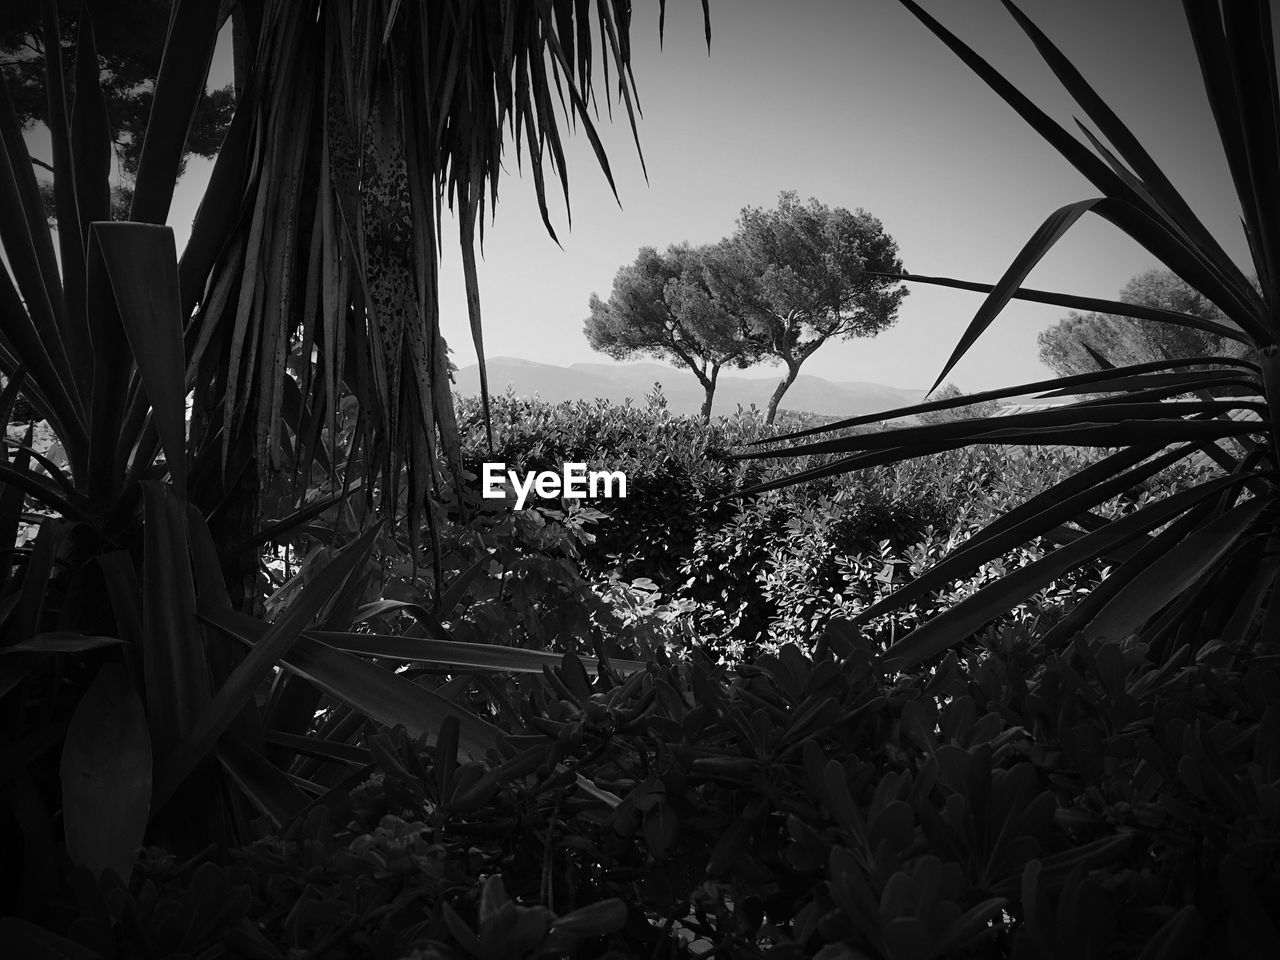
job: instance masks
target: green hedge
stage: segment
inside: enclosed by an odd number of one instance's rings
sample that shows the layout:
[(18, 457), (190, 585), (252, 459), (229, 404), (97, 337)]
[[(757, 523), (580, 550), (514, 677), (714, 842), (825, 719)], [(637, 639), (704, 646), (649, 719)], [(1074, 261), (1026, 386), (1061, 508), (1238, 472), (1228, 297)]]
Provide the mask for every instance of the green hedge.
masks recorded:
[[(694, 644), (722, 659), (737, 660), (788, 642), (805, 642), (829, 622), (852, 615), (926, 569), (1008, 506), (1027, 500), (1092, 457), (1088, 451), (974, 447), (738, 499), (726, 498), (732, 491), (823, 464), (823, 457), (788, 462), (731, 460), (725, 454), (811, 423), (795, 415), (770, 428), (757, 410), (741, 411), (705, 424), (692, 417), (672, 417), (657, 400), (646, 407), (612, 405), (603, 401), (553, 404), (506, 395), (492, 400), (494, 453), (488, 453), (478, 401), (464, 400), (458, 405), (467, 465), (477, 474), (484, 460), (500, 460), (519, 470), (559, 469), (562, 462), (585, 462), (593, 469), (623, 469), (629, 476), (629, 497), (591, 503), (588, 510), (565, 514), (558, 505), (541, 503), (535, 512), (550, 530), (564, 524), (558, 584), (575, 586), (543, 606), (582, 611), (569, 635), (582, 637), (590, 620), (617, 620), (594, 606), (587, 585), (650, 642), (675, 650)], [(875, 625), (875, 634), (887, 642), (1009, 568), (1035, 560), (1048, 545), (1040, 542), (987, 565), (979, 575)], [(1053, 584), (1006, 621), (1050, 623), (1104, 571), (1095, 565)], [(1151, 495), (1185, 483), (1185, 470), (1166, 472), (1103, 508), (1109, 513), (1128, 511)], [(539, 554), (510, 545), (530, 565)], [(486, 629), (511, 633), (492, 621)], [(549, 636), (539, 625), (535, 643)]]
[[(434, 747), (411, 742), (397, 729), (371, 733), (345, 766), (346, 780), (281, 830), (270, 830), (220, 865), (203, 856), (183, 864), (157, 850), (145, 858), (128, 893), (113, 884), (105, 895), (83, 876), (45, 913), (74, 939), (108, 956), (384, 958), (716, 957), (917, 960), (936, 958), (1264, 958), (1277, 941), (1268, 906), (1280, 899), (1280, 680), (1275, 649), (1180, 651), (1161, 665), (1132, 644), (1079, 644), (1048, 651), (1023, 634), (1002, 636), (902, 677), (876, 674), (867, 637), (834, 634), (824, 655), (813, 659), (791, 646), (730, 671), (698, 657), (690, 663), (659, 662), (625, 680), (589, 676), (573, 656), (545, 677), (488, 681), (485, 697), (508, 736), (486, 759), (459, 757), (448, 726)], [(53, 937), (8, 919), (0, 933), (23, 950)]]

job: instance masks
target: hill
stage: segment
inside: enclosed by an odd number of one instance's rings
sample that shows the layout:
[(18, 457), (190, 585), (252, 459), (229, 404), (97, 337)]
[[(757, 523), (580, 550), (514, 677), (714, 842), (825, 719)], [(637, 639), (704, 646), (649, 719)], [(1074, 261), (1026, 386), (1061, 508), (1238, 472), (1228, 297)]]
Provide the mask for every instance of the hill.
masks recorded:
[[(549, 402), (602, 398), (619, 403), (629, 399), (640, 404), (658, 381), (671, 411), (678, 414), (696, 414), (701, 408), (704, 391), (689, 371), (654, 363), (613, 364), (601, 363), (575, 363), (566, 367), (506, 357), (493, 357), (487, 361), (489, 386), (494, 395), (504, 392), (509, 384), (517, 395), (537, 395)], [(821, 377), (801, 374), (784, 397), (782, 408), (830, 416), (851, 416), (876, 412), (921, 401), (925, 391), (857, 381), (831, 381)], [(714, 401), (713, 414), (731, 413), (737, 405), (765, 407), (780, 377), (737, 377), (721, 372)], [(464, 396), (479, 394), (478, 368), (474, 363), (457, 371), (455, 389)]]

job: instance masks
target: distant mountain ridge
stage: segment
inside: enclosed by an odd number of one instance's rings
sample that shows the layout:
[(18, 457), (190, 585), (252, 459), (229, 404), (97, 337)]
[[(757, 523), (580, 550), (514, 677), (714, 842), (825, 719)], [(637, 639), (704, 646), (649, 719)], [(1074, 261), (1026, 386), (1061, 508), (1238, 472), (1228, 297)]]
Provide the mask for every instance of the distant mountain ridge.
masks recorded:
[[(690, 371), (654, 363), (621, 364), (579, 363), (562, 366), (506, 357), (492, 357), (486, 363), (490, 390), (494, 395), (504, 393), (509, 383), (518, 396), (536, 395), (551, 403), (602, 398), (619, 404), (628, 399), (643, 405), (645, 395), (652, 392), (655, 381), (660, 383), (670, 411), (677, 414), (697, 414), (703, 402), (703, 389)], [(801, 374), (784, 396), (781, 408), (831, 416), (853, 416), (872, 413), (920, 402), (926, 391), (858, 381), (833, 382), (821, 377)], [(738, 405), (765, 408), (782, 374), (775, 378), (748, 378), (721, 371), (713, 404), (713, 415), (732, 413)], [(478, 367), (474, 363), (457, 371), (455, 390), (463, 396), (479, 394)]]

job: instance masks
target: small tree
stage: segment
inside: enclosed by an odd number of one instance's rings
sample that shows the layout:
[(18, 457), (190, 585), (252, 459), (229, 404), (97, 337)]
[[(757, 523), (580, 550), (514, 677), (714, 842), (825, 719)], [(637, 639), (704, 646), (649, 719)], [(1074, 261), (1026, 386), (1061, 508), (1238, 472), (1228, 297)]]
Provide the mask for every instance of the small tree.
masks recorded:
[(593, 294), (589, 301), (590, 315), (583, 328), (591, 348), (620, 360), (643, 354), (690, 368), (706, 392), (700, 415), (709, 422), (718, 373), (728, 363), (744, 369), (759, 358), (759, 348), (744, 336), (742, 325), (709, 289), (704, 265), (715, 253), (712, 247), (693, 248), (686, 244), (670, 246), (664, 254), (651, 247), (641, 248), (635, 262), (618, 270), (608, 302)]
[[(1099, 366), (1090, 349), (1117, 366), (1152, 362), (1166, 359), (1217, 356), (1243, 357), (1249, 350), (1238, 342), (1211, 332), (1175, 324), (1093, 312), (1082, 314), (1074, 311), (1038, 335), (1039, 355), (1042, 362), (1060, 375), (1067, 376), (1095, 372)], [(1152, 270), (1132, 278), (1119, 294), (1120, 302), (1169, 311), (1220, 323), (1225, 316), (1214, 304), (1170, 270)]]
[(777, 209), (766, 211), (749, 207), (742, 209), (735, 234), (710, 260), (708, 275), (712, 291), (739, 316), (757, 350), (784, 363), (788, 371), (770, 399), (767, 417), (772, 424), (783, 395), (797, 377), (802, 363), (828, 340), (872, 336), (894, 323), (905, 290), (895, 279), (877, 274), (903, 272), (896, 245), (877, 218), (860, 209), (855, 212), (827, 206), (814, 199), (801, 203), (796, 192), (781, 192)]

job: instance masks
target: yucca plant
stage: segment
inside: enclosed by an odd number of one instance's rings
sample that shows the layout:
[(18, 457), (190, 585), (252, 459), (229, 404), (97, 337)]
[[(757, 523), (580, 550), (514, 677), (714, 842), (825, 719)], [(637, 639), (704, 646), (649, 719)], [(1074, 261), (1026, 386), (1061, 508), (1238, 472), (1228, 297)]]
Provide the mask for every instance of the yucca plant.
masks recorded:
[[(0, 462), (0, 530), (34, 522), (39, 534), (0, 563), (0, 700), (8, 713), (5, 779), (23, 854), (13, 893), (33, 912), (55, 886), (50, 829), (60, 816), (70, 860), (98, 875), (108, 868), (125, 880), (144, 834), (187, 851), (243, 833), (252, 815), (283, 823), (328, 789), (295, 755), (361, 768), (349, 745), (368, 719), (423, 735), (453, 717), (464, 752), (482, 755), (499, 731), (453, 703), (466, 681), (432, 691), (392, 672), (387, 663), (423, 662), (464, 676), (490, 670), (542, 673), (558, 656), (453, 643), (440, 622), (467, 586), (467, 572), (420, 603), (361, 605), (383, 521), (407, 516), (411, 535), (459, 478), (456, 434), (438, 320), (437, 241), (444, 202), (458, 212), (473, 334), (482, 350), (474, 246), (476, 226), (495, 199), (507, 123), (529, 155), (543, 216), (547, 160), (568, 192), (557, 110), (581, 124), (608, 176), (608, 165), (590, 116), (595, 59), (613, 67), (628, 114), (632, 111), (629, 4), (618, 2), (403, 3), (175, 0), (127, 222), (111, 222), (108, 125), (95, 56), (92, 5), (80, 5), (73, 100), (65, 92), (57, 2), (43, 2), (57, 229), (50, 231), (21, 131), (0, 75), (0, 365), (6, 421), (19, 395), (54, 430), (67, 458), (61, 465), (31, 448), (31, 432)], [(166, 226), (187, 134), (223, 19), (237, 17), (238, 104), (184, 252)], [(258, 548), (346, 501), (362, 485), (354, 540), (316, 572), (271, 624), (256, 617)], [(387, 611), (408, 610), (419, 621), (413, 637), (365, 632)], [(360, 415), (345, 450), (336, 443), (338, 401), (354, 394)], [(343, 706), (323, 736), (309, 736), (322, 692)]]
[[(1053, 211), (994, 285), (912, 274), (903, 278), (987, 294), (935, 384), (940, 384), (1012, 298), (1197, 328), (1250, 346), (1253, 358), (1188, 357), (1114, 368), (1101, 356), (1097, 372), (930, 402), (792, 434), (800, 445), (742, 454), (747, 457), (833, 453), (848, 454), (832, 466), (780, 480), (774, 486), (979, 443), (1065, 445), (1102, 448), (1106, 456), (1000, 517), (923, 575), (855, 618), (860, 624), (920, 598), (1038, 536), (1053, 539), (1060, 547), (986, 587), (899, 639), (880, 655), (886, 670), (907, 670), (969, 640), (993, 618), (1075, 568), (1100, 560), (1113, 562), (1109, 576), (1039, 641), (1048, 653), (1074, 642), (1138, 640), (1158, 662), (1183, 659), (1219, 642), (1234, 655), (1247, 655), (1259, 639), (1275, 637), (1279, 628), (1277, 512), (1280, 404), (1280, 112), (1269, 0), (1186, 0), (1184, 8), (1204, 84), (1233, 178), (1257, 283), (1227, 255), (1137, 139), (1054, 44), (1009, 0), (1004, 5), (1085, 115), (1078, 137), (1062, 127), (917, 3), (901, 2), (1096, 187), (1099, 195)], [(1029, 272), (1078, 219), (1091, 212), (1113, 223), (1223, 311), (1222, 322), (1137, 305), (1021, 287)], [(838, 439), (813, 439), (841, 427), (1037, 393), (1070, 401), (1050, 409), (928, 425), (904, 426)], [(1111, 521), (1094, 508), (1172, 464), (1198, 455), (1220, 466), (1218, 475)]]

